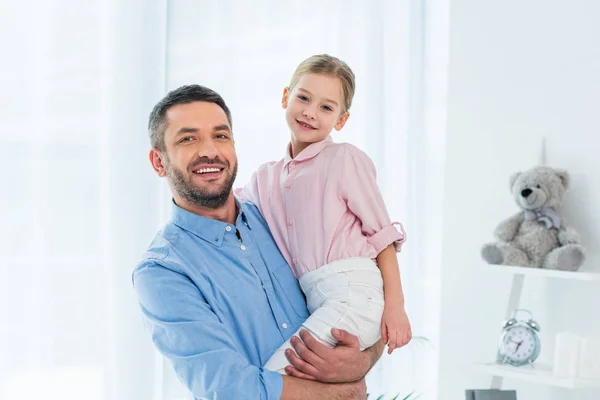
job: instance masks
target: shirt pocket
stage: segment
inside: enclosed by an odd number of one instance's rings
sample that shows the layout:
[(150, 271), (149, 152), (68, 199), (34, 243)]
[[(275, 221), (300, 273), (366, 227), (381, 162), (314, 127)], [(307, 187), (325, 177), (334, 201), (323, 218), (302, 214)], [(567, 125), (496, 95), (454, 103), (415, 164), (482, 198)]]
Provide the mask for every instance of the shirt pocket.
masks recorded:
[(293, 274), (288, 264), (285, 263), (275, 267), (271, 273), (274, 283), (286, 298), (297, 315), (302, 318), (307, 318), (309, 315), (306, 305), (306, 299), (300, 288), (298, 281)]

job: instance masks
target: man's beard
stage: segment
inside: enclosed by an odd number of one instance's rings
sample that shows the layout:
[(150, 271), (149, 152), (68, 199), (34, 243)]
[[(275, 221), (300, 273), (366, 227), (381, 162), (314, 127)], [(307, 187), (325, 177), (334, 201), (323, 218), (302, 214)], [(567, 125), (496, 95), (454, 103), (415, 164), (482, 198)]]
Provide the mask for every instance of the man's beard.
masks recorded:
[[(238, 168), (237, 161), (234, 166), (231, 174), (227, 177), (225, 182), (222, 186), (220, 191), (216, 192), (210, 192), (195, 185), (190, 177), (186, 177), (178, 168), (171, 164), (169, 158), (165, 159), (165, 167), (168, 179), (172, 186), (174, 191), (185, 201), (200, 207), (212, 209), (217, 209), (223, 207), (227, 201), (231, 192), (237, 174)], [(227, 167), (224, 173), (231, 167), (228, 162), (220, 163), (219, 164), (226, 164)]]

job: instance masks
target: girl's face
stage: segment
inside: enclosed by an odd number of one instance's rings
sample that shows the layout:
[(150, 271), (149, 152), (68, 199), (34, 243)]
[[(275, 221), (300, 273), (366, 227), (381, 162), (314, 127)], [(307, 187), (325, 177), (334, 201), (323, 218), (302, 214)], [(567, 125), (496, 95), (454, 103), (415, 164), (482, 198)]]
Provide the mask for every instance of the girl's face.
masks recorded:
[(285, 87), (282, 100), (282, 106), (285, 110), (286, 120), (291, 132), (292, 152), (294, 157), (310, 144), (325, 139), (333, 129), (341, 130), (349, 116), (349, 112), (344, 112), (342, 85), (339, 78), (330, 75), (314, 74), (306, 74), (301, 76), (296, 85), (291, 89)]

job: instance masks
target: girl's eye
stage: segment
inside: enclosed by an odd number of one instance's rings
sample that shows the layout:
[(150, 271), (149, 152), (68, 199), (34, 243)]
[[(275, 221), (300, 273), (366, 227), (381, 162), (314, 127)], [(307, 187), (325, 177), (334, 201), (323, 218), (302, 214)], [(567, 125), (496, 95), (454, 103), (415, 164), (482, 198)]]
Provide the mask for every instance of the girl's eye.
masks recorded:
[(303, 101), (308, 101), (308, 98), (306, 96), (300, 95), (299, 94), (298, 99), (299, 99)]
[(323, 106), (323, 109), (327, 111), (332, 111), (333, 109), (329, 106)]

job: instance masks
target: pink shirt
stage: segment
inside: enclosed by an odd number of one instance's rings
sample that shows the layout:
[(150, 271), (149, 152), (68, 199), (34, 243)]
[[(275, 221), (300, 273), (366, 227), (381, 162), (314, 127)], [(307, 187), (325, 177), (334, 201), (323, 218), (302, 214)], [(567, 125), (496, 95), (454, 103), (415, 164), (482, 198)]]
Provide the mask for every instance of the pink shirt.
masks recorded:
[[(335, 143), (328, 137), (322, 141), (311, 144), (292, 160), (289, 145), (284, 158), (280, 161), (265, 163), (255, 172), (246, 187), (235, 191), (237, 198), (255, 203), (266, 221), (279, 248), (297, 278), (335, 260), (353, 257), (367, 257), (373, 259), (391, 243), (395, 244), (396, 251), (400, 251), (405, 235), (402, 225), (391, 222), (376, 182), (376, 170), (370, 158), (362, 151), (352, 145)], [(401, 232), (395, 228), (396, 224), (400, 227)]]

